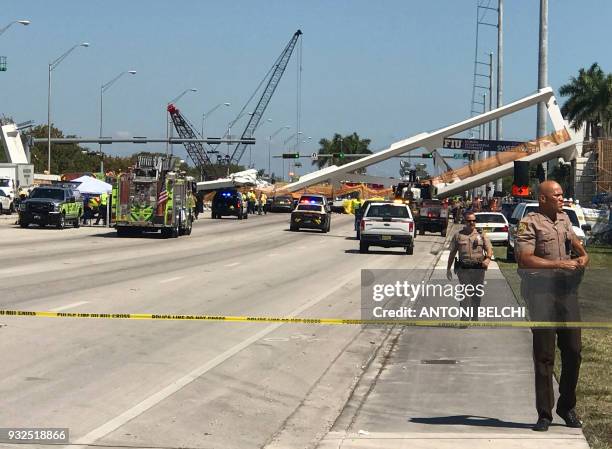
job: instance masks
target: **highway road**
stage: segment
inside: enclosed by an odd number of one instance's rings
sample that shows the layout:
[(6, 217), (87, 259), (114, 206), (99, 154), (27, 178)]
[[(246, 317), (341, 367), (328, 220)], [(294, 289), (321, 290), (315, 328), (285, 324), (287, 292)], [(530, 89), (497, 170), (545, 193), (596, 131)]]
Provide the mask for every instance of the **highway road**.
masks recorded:
[[(0, 317), (2, 361), (0, 368), (0, 427), (70, 427), (72, 444), (141, 447), (218, 447), (249, 448), (272, 447), (289, 434), (292, 446), (304, 447), (324, 435), (340, 414), (360, 376), (384, 346), (389, 330), (356, 326), (175, 321), (104, 320), (14, 317)], [(444, 239), (436, 235), (418, 236), (413, 257), (398, 249), (359, 254), (350, 216), (334, 215), (330, 234), (306, 231), (294, 234), (288, 230), (288, 214), (270, 214), (241, 221), (232, 219), (212, 220), (206, 215), (195, 223), (192, 236), (166, 240), (157, 237), (117, 238), (113, 230), (97, 227), (63, 230), (14, 227), (10, 221), (0, 222), (0, 238), (3, 262), (0, 271), (0, 309), (109, 313), (147, 313), (360, 318), (360, 270), (366, 268), (425, 268), (433, 266)]]

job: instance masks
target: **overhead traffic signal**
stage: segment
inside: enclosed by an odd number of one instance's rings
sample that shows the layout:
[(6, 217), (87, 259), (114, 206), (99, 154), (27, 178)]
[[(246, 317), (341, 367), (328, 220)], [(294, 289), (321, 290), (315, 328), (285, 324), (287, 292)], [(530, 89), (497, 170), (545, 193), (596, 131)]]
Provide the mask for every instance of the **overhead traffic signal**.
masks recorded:
[(516, 197), (528, 197), (530, 194), (529, 180), (530, 182), (529, 173), (529, 161), (514, 161), (514, 175), (512, 189), (512, 195)]
[(433, 154), (431, 153), (424, 153), (420, 156), (423, 158), (433, 158)]
[(297, 153), (283, 153), (282, 156), (283, 159), (296, 159), (300, 158), (300, 156), (299, 152), (295, 152)]

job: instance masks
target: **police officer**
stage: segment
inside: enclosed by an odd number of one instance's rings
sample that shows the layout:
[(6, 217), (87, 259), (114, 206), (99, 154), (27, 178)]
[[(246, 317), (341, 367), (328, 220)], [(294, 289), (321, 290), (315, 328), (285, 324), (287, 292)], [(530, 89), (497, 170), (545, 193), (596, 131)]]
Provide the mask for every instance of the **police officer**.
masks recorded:
[[(553, 181), (545, 181), (539, 185), (539, 211), (530, 213), (519, 223), (516, 240), (518, 266), (522, 281), (521, 291), (527, 303), (532, 320), (555, 322), (580, 321), (577, 296), (577, 288), (589, 259), (587, 253), (575, 234), (568, 216), (563, 211), (563, 191), (560, 185)], [(562, 366), (556, 412), (565, 422), (568, 427), (578, 428), (583, 427), (575, 412), (576, 389), (581, 361), (581, 328), (533, 328), (533, 355), (535, 376), (536, 406), (538, 420), (533, 430), (546, 431), (553, 420), (552, 411), (554, 403), (553, 382), (552, 378), (555, 358), (555, 339), (560, 349)], [(572, 250), (579, 257), (571, 259)]]
[[(474, 286), (479, 285), (483, 285), (485, 273), (491, 260), (492, 254), (492, 246), (487, 236), (479, 233), (475, 227), (476, 217), (473, 212), (469, 211), (464, 214), (464, 225), (463, 229), (456, 233), (453, 237), (450, 244), (450, 251), (447, 266), (447, 279), (452, 280), (452, 271), (453, 261), (455, 264), (455, 271), (461, 284)], [(462, 321), (470, 317), (477, 322), (479, 309), (482, 297), (477, 294), (466, 294), (466, 298), (460, 304), (462, 308), (469, 311), (469, 317), (462, 316)], [(470, 293), (475, 293), (474, 289), (470, 289)], [(458, 260), (454, 259), (458, 253)]]

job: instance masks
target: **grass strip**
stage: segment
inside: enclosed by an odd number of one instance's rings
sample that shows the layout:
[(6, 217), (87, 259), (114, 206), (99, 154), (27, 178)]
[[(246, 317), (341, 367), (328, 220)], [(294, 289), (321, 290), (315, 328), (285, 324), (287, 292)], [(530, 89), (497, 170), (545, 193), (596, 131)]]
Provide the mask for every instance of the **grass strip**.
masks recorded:
[[(577, 392), (577, 411), (584, 424), (583, 432), (592, 449), (612, 449), (612, 331), (602, 330), (584, 329), (582, 333), (582, 362)], [(579, 290), (579, 299), (581, 307), (583, 321), (612, 321), (612, 247), (589, 247), (590, 264)], [(520, 279), (516, 270), (516, 263), (506, 261), (506, 248), (495, 247), (494, 250), (497, 263), (519, 302), (524, 303), (520, 295)], [(558, 350), (555, 366), (555, 376), (559, 378), (560, 360)]]

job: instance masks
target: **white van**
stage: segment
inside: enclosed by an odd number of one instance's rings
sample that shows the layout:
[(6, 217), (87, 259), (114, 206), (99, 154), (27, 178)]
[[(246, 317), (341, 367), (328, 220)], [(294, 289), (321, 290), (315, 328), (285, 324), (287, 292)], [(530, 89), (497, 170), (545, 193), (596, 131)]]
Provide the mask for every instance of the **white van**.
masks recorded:
[[(518, 225), (520, 222), (528, 213), (537, 211), (539, 206), (537, 202), (525, 202), (517, 205), (509, 221), (510, 223), (508, 235), (507, 256), (507, 260), (514, 260), (514, 253), (516, 234)], [(585, 231), (590, 230), (590, 225), (585, 223), (587, 222), (581, 223), (574, 207), (567, 206), (563, 206), (563, 210), (568, 216), (571, 222), (574, 232), (583, 245), (586, 246), (586, 238)]]

